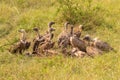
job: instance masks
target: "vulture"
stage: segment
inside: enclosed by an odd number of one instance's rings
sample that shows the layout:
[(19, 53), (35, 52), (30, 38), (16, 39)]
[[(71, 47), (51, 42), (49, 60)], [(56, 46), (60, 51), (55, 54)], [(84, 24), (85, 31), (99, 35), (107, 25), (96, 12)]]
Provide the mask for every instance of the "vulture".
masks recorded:
[(78, 29), (75, 33), (74, 31), (74, 35), (76, 35), (76, 37), (80, 38), (82, 30), (83, 30), (83, 25), (79, 25)]
[(58, 44), (59, 48), (61, 48), (63, 53), (64, 49), (66, 49), (69, 44), (70, 46), (70, 40), (69, 42), (70, 34), (68, 31), (68, 25), (71, 23), (67, 22), (63, 25), (65, 25), (65, 28), (63, 32), (62, 31), (58, 37)]
[(21, 54), (30, 47), (31, 42), (27, 41), (26, 40), (26, 31), (23, 29), (19, 30), (19, 31), (21, 34), (20, 41), (11, 47), (10, 50), (11, 53), (20, 53)]
[[(46, 38), (42, 45), (40, 46), (39, 47), (38, 51), (39, 53), (43, 53), (48, 50), (54, 47), (55, 42), (52, 41), (52, 40), (54, 36), (53, 31), (55, 31), (55, 29), (50, 26), (52, 25), (50, 25), (48, 31), (48, 32), (45, 36)], [(50, 23), (48, 24), (53, 24), (54, 23)]]
[(86, 51), (88, 55), (89, 56), (94, 57), (96, 55), (103, 54), (103, 51), (102, 51), (93, 45), (95, 43), (92, 42), (91, 41), (89, 46), (87, 46)]
[(52, 27), (53, 24), (55, 24), (55, 22), (49, 22), (48, 26), (48, 30), (47, 30), (45, 35), (44, 36), (45, 39), (47, 40), (51, 40), (53, 38), (54, 34), (52, 32), (56, 30), (53, 28)]
[(82, 40), (84, 41), (87, 46), (91, 44), (89, 44), (92, 40), (92, 39), (90, 35), (85, 35)]
[(46, 41), (40, 46), (39, 47), (39, 51), (42, 52), (46, 50), (48, 50), (54, 47), (55, 42), (50, 41)]
[(33, 45), (33, 50), (32, 54), (36, 54), (37, 52), (38, 46), (44, 42), (45, 40), (41, 34), (40, 36), (39, 30), (36, 26), (35, 28), (32, 29), (37, 33), (37, 37), (33, 40), (34, 44)]
[(48, 41), (54, 37), (52, 36), (54, 36), (52, 32), (56, 30), (53, 28), (52, 27), (53, 24), (55, 24), (55, 22), (50, 22), (48, 25), (48, 30), (44, 36), (40, 35), (39, 30), (38, 28), (34, 28), (33, 30), (37, 33), (37, 37), (38, 38), (34, 39), (33, 52), (33, 54), (37, 54), (38, 50), (38, 47), (44, 44), (44, 42), (45, 44), (47, 40)]
[(71, 32), (72, 36), (70, 38), (70, 42), (73, 47), (76, 48), (81, 51), (86, 52), (86, 45), (84, 41), (80, 39), (75, 35), (73, 33), (73, 26), (71, 26)]
[(109, 51), (113, 50), (114, 52), (114, 49), (106, 42), (102, 41), (97, 38), (95, 38), (93, 39), (94, 45), (94, 46), (103, 51)]

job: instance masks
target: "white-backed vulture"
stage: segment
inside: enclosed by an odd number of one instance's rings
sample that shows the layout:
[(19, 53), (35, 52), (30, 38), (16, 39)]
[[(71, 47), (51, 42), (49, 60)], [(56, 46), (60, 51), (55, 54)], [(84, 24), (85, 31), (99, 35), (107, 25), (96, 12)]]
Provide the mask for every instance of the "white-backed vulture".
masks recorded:
[[(53, 28), (52, 27), (53, 24), (55, 24), (55, 22), (49, 22), (48, 27), (48, 29), (45, 35), (41, 36), (39, 32), (39, 29), (37, 28), (32, 29), (35, 31), (36, 31), (37, 35), (37, 37), (34, 42), (33, 49), (33, 54), (37, 54), (39, 50), (38, 51), (38, 47), (40, 47), (44, 45), (44, 47), (47, 42), (48, 41), (49, 41), (53, 38), (54, 34), (52, 32), (56, 30)], [(47, 45), (46, 44), (46, 46), (47, 46)]]
[(65, 24), (65, 28), (63, 32), (62, 31), (58, 37), (58, 45), (60, 49), (61, 47), (62, 51), (62, 52), (66, 52), (66, 48), (67, 48), (69, 44), (70, 46), (70, 39), (69, 41), (70, 36), (70, 32), (68, 32), (68, 25), (71, 23), (67, 22)]
[(25, 50), (29, 48), (31, 43), (30, 42), (26, 40), (26, 31), (23, 29), (19, 30), (19, 31), (21, 34), (20, 41), (11, 47), (10, 50), (11, 53), (18, 53), (22, 54)]
[(73, 33), (73, 26), (71, 26), (71, 30), (72, 36), (70, 38), (70, 42), (74, 49), (75, 48), (76, 48), (80, 50), (81, 51), (86, 52), (86, 45), (84, 41), (80, 39), (75, 35)]
[(36, 38), (33, 40), (34, 44), (33, 45), (33, 50), (32, 54), (37, 54), (38, 46), (42, 44), (45, 40), (46, 39), (42, 37), (44, 36), (40, 35), (39, 29), (36, 27), (32, 29), (37, 33), (37, 34)]
[(80, 38), (83, 28), (83, 25), (79, 25), (78, 29), (76, 29), (78, 30), (74, 32), (74, 35), (76, 35), (76, 37)]
[(51, 40), (53, 38), (54, 34), (52, 32), (56, 30), (51, 26), (56, 23), (54, 22), (49, 22), (48, 26), (48, 30), (47, 30), (45, 35), (43, 37), (47, 40)]
[(92, 57), (96, 56), (94, 55), (99, 55), (103, 54), (103, 51), (102, 51), (93, 45), (95, 43), (91, 42), (90, 43), (89, 47), (88, 45), (86, 49), (88, 55)]
[(50, 52), (48, 50), (54, 47), (55, 42), (52, 41), (52, 40), (54, 36), (53, 31), (55, 31), (55, 29), (50, 26), (56, 23), (52, 22), (50, 22), (49, 25), (48, 33), (46, 34), (44, 38), (45, 38), (45, 40), (41, 46), (39, 46), (39, 50), (38, 51), (39, 53), (43, 53), (47, 51)]
[(87, 46), (91, 44), (89, 44), (92, 40), (92, 39), (90, 35), (85, 35), (82, 40), (84, 41)]
[(109, 51), (114, 50), (108, 43), (100, 40), (97, 39), (99, 38), (95, 38), (93, 39), (94, 43), (94, 46), (98, 48), (103, 51)]

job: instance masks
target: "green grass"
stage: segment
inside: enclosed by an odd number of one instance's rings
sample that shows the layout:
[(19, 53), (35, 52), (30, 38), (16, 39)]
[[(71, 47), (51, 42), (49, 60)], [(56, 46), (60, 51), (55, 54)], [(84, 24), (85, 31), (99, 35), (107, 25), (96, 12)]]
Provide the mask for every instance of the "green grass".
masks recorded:
[[(54, 41), (55, 40), (56, 40), (57, 35), (61, 32), (63, 28), (62, 29), (63, 22), (59, 22), (59, 18), (61, 18), (62, 13), (57, 13), (57, 8), (59, 8), (59, 3), (55, 0), (4, 0), (0, 0), (0, 52), (0, 80), (119, 80), (120, 76), (120, 46), (120, 42), (119, 37), (120, 31), (120, 1), (118, 0), (101, 0), (100, 2), (104, 9), (108, 10), (108, 12), (104, 15), (100, 15), (99, 13), (99, 16), (104, 16), (106, 23), (95, 27), (93, 30), (84, 31), (82, 35), (89, 34), (93, 36), (91, 37), (98, 37), (103, 40), (108, 42), (110, 45), (114, 47), (117, 52), (113, 52), (105, 53), (105, 54), (101, 56), (97, 56), (93, 59), (89, 57), (81, 58), (63, 57), (65, 56), (59, 55), (51, 57), (46, 57), (42, 58), (38, 57), (30, 57), (22, 55), (13, 55), (9, 53), (7, 49), (11, 46), (10, 45), (18, 41), (19, 39), (19, 33), (16, 31), (22, 28), (26, 29), (29, 35), (29, 39), (31, 42), (35, 35), (31, 28), (38, 26), (40, 28), (42, 35), (45, 31), (47, 27), (47, 22), (56, 20), (56, 24), (53, 26), (56, 28)], [(91, 18), (93, 19), (98, 18), (95, 16)], [(31, 46), (29, 50), (30, 52), (32, 47)], [(93, 0), (95, 2), (94, 3), (99, 0)], [(62, 21), (65, 21), (64, 17)], [(80, 0), (75, 0), (78, 1)]]

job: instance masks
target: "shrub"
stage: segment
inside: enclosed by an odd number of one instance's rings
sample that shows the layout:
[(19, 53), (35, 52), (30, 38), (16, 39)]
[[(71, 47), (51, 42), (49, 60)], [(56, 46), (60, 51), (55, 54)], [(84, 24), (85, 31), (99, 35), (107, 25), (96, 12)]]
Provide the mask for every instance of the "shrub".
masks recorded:
[(59, 4), (58, 10), (57, 12), (59, 21), (62, 22), (68, 21), (72, 23), (73, 24), (79, 24), (77, 23), (82, 24), (84, 25), (86, 30), (96, 28), (97, 26), (101, 26), (103, 24), (107, 24), (105, 20), (105, 16), (108, 14), (106, 13), (107, 9), (104, 9), (101, 3), (96, 1), (97, 0), (73, 0), (75, 1), (71, 0), (57, 0), (57, 1)]

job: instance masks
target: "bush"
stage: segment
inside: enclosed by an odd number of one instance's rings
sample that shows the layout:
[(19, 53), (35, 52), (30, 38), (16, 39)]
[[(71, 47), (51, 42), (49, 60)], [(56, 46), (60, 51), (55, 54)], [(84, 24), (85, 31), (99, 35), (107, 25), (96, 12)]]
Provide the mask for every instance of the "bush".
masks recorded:
[(107, 10), (103, 8), (103, 7), (100, 2), (98, 2), (95, 0), (73, 0), (75, 1), (71, 0), (64, 0), (60, 1), (62, 0), (57, 0), (58, 4), (59, 2), (59, 7), (57, 13), (59, 13), (58, 16), (59, 21), (62, 22), (68, 21), (72, 23), (73, 24), (79, 24), (77, 23), (82, 24), (84, 25), (86, 30), (96, 28), (97, 26), (101, 26), (103, 24), (107, 24), (105, 20), (105, 18), (107, 14), (107, 12), (106, 14)]

